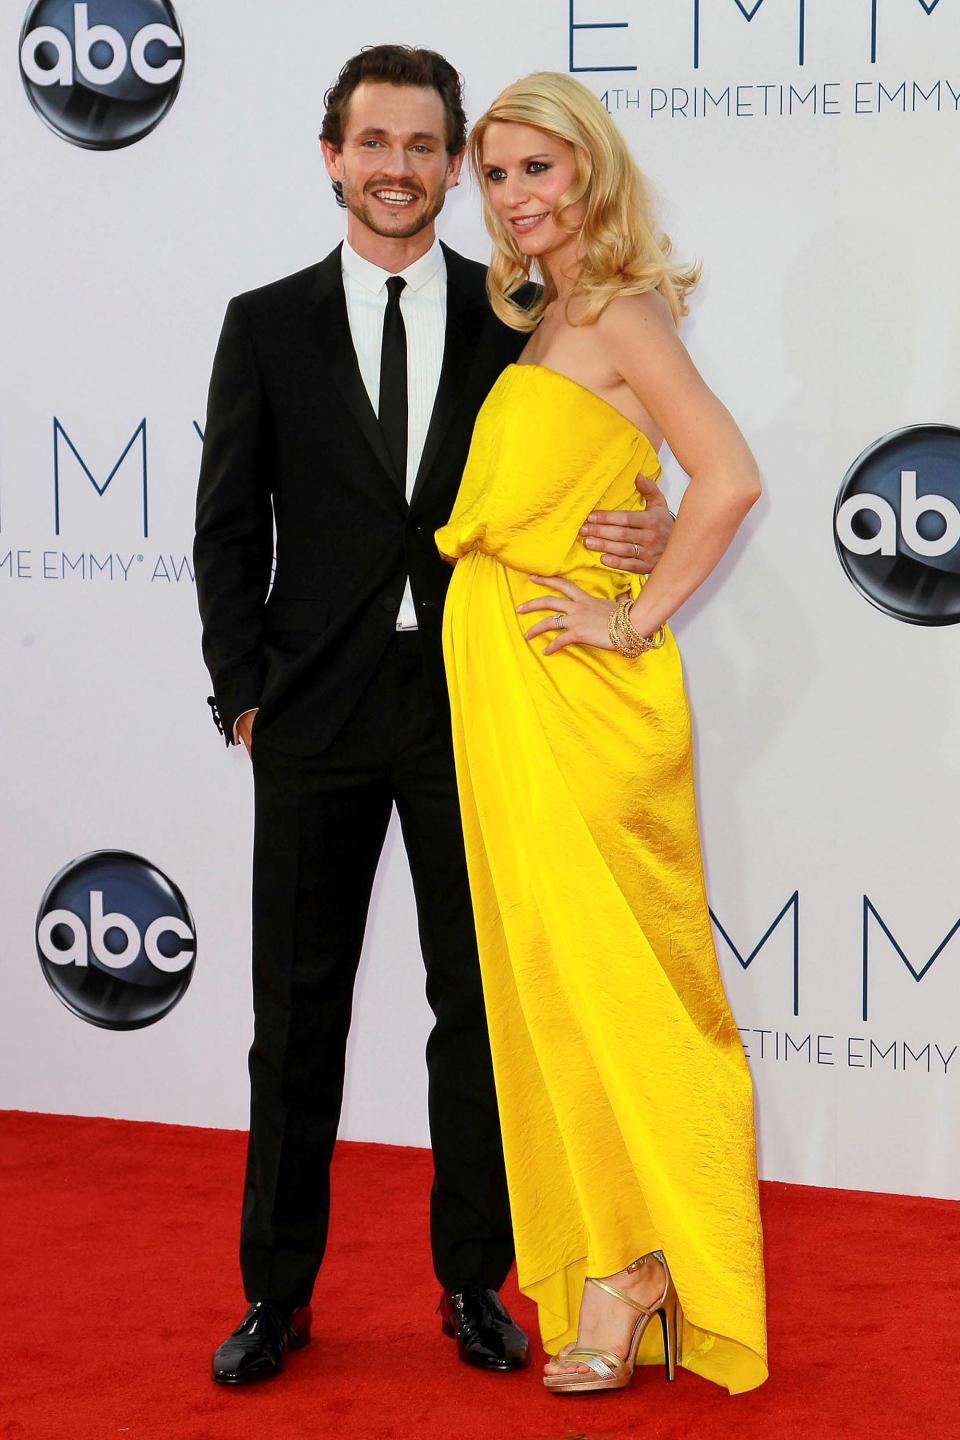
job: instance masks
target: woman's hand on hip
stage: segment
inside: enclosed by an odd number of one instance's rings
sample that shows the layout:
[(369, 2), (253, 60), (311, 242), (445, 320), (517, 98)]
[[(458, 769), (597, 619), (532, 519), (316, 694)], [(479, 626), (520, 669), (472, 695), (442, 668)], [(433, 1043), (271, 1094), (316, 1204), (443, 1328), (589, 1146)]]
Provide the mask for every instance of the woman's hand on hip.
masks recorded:
[(532, 575), (530, 579), (539, 584), (553, 587), (559, 594), (537, 596), (517, 606), (517, 614), (549, 611), (548, 617), (534, 624), (525, 633), (525, 639), (531, 641), (540, 635), (550, 633), (552, 637), (542, 654), (549, 655), (571, 644), (587, 645), (607, 650), (614, 649), (609, 634), (610, 615), (615, 608), (614, 603), (588, 594), (573, 582), (563, 578)]

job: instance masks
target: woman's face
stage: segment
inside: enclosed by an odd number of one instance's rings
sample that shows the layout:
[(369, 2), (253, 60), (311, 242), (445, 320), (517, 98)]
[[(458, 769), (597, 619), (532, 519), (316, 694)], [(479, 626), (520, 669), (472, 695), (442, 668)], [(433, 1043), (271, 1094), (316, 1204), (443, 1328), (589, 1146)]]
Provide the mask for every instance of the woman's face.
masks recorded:
[(577, 176), (574, 148), (571, 144), (532, 126), (516, 122), (493, 121), (482, 136), (481, 162), (489, 202), (496, 216), (526, 255), (559, 259), (561, 251), (576, 256), (577, 231), (585, 209), (583, 200), (562, 210), (562, 223), (558, 223), (557, 204), (563, 194), (569, 191)]

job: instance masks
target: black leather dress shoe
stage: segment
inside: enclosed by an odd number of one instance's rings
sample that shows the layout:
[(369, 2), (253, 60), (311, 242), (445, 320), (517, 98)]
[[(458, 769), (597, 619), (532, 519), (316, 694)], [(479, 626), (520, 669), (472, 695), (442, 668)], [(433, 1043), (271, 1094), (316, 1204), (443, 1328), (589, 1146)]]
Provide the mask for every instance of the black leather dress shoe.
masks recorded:
[(481, 1368), (499, 1371), (522, 1369), (529, 1359), (528, 1338), (511, 1318), (495, 1290), (475, 1288), (456, 1292), (446, 1291), (442, 1294), (439, 1306), (443, 1333), (456, 1339), (460, 1360)]
[(217, 1383), (231, 1385), (247, 1384), (278, 1374), (283, 1368), (287, 1352), (303, 1347), (310, 1341), (311, 1307), (295, 1308), (270, 1301), (260, 1301), (251, 1305), (239, 1325), (214, 1353), (212, 1365), (212, 1377)]

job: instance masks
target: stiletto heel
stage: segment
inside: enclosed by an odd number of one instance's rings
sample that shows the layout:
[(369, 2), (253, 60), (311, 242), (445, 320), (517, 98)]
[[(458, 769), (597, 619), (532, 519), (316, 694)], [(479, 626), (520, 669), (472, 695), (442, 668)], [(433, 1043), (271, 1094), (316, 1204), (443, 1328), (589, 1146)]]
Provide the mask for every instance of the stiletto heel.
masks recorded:
[(588, 1368), (589, 1374), (570, 1372), (543, 1376), (545, 1387), (554, 1393), (567, 1393), (624, 1388), (632, 1380), (639, 1346), (647, 1325), (655, 1315), (661, 1320), (666, 1378), (672, 1383), (679, 1358), (679, 1326), (682, 1313), (674, 1283), (663, 1252), (654, 1251), (629, 1265), (626, 1272), (631, 1273), (652, 1259), (658, 1259), (663, 1266), (665, 1278), (663, 1292), (653, 1305), (646, 1307), (602, 1280), (587, 1276), (587, 1282), (603, 1290), (639, 1312), (625, 1359), (609, 1351), (575, 1345), (565, 1346), (557, 1358), (565, 1362), (582, 1364)]
[(675, 1289), (672, 1289), (672, 1294), (668, 1294), (658, 1312), (662, 1330), (666, 1379), (669, 1383), (674, 1381), (679, 1351), (679, 1320), (678, 1316), (679, 1304)]

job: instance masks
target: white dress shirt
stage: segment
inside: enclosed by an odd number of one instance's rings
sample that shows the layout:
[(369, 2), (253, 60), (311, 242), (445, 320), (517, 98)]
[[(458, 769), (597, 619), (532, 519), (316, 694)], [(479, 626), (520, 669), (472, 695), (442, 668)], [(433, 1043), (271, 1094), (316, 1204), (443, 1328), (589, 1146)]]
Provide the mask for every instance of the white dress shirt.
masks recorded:
[[(428, 251), (403, 271), (395, 272), (383, 269), (360, 256), (345, 240), (342, 249), (342, 269), (349, 325), (360, 372), (374, 412), (378, 413), (382, 335), (387, 298), (386, 282), (392, 274), (400, 274), (407, 283), (399, 298), (407, 342), (408, 406), (408, 434), (406, 472), (406, 498), (410, 501), (434, 406), (443, 359), (446, 319), (446, 269), (440, 242), (436, 240)], [(413, 629), (418, 625), (409, 579), (406, 584), (397, 622), (398, 629)]]

